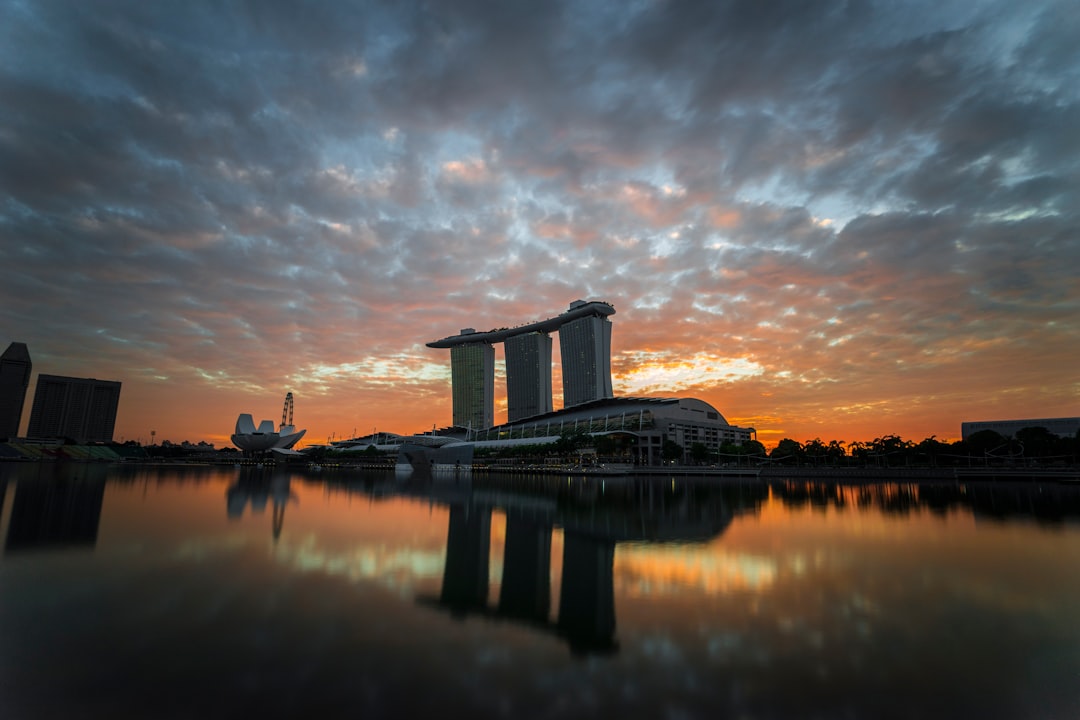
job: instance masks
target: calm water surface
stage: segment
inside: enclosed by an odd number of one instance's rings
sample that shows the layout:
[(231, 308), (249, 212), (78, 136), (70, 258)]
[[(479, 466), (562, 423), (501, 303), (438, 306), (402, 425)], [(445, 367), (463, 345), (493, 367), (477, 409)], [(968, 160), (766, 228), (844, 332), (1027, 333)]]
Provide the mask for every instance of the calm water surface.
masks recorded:
[(839, 486), (798, 482), (646, 481), (552, 478), (399, 480), (391, 474), (7, 464), (0, 474), (0, 718), (435, 717), (575, 718), (864, 717), (1077, 718), (1080, 706), (1080, 491), (1053, 484)]

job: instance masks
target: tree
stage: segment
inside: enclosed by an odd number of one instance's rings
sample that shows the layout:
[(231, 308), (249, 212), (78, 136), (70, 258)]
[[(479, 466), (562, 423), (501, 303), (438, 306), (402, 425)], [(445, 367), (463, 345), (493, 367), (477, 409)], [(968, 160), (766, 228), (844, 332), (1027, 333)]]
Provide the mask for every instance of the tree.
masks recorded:
[(866, 443), (859, 441), (853, 441), (847, 445), (849, 455), (863, 463), (865, 463), (868, 456), (869, 450)]
[(828, 446), (819, 438), (815, 438), (807, 442), (803, 447), (804, 454), (816, 464), (824, 460), (828, 454)]
[(977, 457), (985, 457), (987, 454), (1003, 445), (1007, 444), (1008, 440), (1003, 436), (992, 430), (986, 429), (974, 433), (968, 436), (963, 442), (966, 450), (971, 454)]
[(586, 436), (584, 432), (578, 432), (571, 431), (563, 433), (555, 444), (555, 449), (558, 454), (563, 455), (570, 455), (577, 451), (584, 444)]
[(682, 459), (684, 451), (683, 447), (677, 443), (671, 440), (665, 440), (662, 446), (661, 453), (662, 458), (666, 461), (671, 462)]
[(766, 456), (767, 452), (765, 446), (760, 442), (756, 440), (752, 440), (744, 443), (739, 447), (740, 454), (762, 458)]
[(700, 464), (708, 460), (710, 453), (706, 445), (700, 442), (693, 442), (690, 447), (690, 454), (691, 458), (696, 464)]
[(827, 446), (826, 453), (831, 463), (835, 465), (840, 463), (846, 455), (843, 441), (834, 440), (830, 440)]
[(615, 454), (618, 448), (618, 441), (613, 435), (599, 435), (594, 438), (595, 442), (595, 448), (598, 455), (603, 456), (611, 456)]
[(878, 456), (879, 461), (883, 461), (886, 466), (890, 465), (889, 457), (898, 454), (906, 456), (914, 445), (911, 441), (906, 441), (896, 435), (887, 435), (882, 437), (876, 438), (869, 443), (869, 449), (872, 454)]
[(945, 453), (949, 448), (949, 446), (937, 440), (935, 435), (926, 438), (916, 445), (914, 449), (920, 458), (925, 456), (926, 460), (931, 467), (936, 467), (938, 463), (938, 456)]
[(1022, 444), (1024, 457), (1044, 457), (1054, 454), (1055, 447), (1058, 443), (1058, 436), (1051, 434), (1047, 428), (1039, 426), (1040, 427), (1026, 427), (1016, 432), (1015, 438)]
[(804, 453), (803, 446), (795, 440), (788, 438), (783, 438), (770, 453), (770, 457), (775, 460), (785, 461), (791, 459), (798, 463)]

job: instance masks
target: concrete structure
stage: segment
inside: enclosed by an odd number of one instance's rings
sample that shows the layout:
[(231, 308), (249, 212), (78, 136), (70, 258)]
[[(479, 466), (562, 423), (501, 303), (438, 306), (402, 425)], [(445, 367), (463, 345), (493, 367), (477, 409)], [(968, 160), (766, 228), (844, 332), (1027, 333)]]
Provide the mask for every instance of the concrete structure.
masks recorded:
[[(691, 447), (696, 443), (702, 444), (711, 452), (716, 452), (725, 444), (742, 445), (754, 439), (755, 429), (730, 425), (722, 414), (706, 402), (692, 398), (644, 398), (623, 397), (603, 399), (479, 431), (459, 427), (444, 429), (436, 436), (423, 436), (434, 445), (466, 441), (479, 449), (550, 444), (558, 442), (562, 436), (579, 433), (597, 436), (612, 435), (626, 461), (638, 465), (661, 465), (663, 444), (669, 440), (683, 447), (685, 461), (689, 460)], [(353, 447), (364, 448), (373, 443), (380, 451), (395, 450), (403, 439), (393, 435), (378, 442), (368, 438), (349, 441)]]
[[(610, 369), (611, 337), (612, 323), (604, 316), (594, 315), (576, 319), (563, 325), (559, 331), (563, 378), (563, 405), (567, 408), (591, 401), (613, 397)], [(572, 311), (576, 305), (571, 305)]]
[(742, 445), (754, 439), (755, 429), (731, 425), (718, 410), (706, 402), (692, 398), (643, 398), (623, 397), (603, 399), (479, 431), (462, 427), (445, 428), (434, 434), (403, 436), (391, 433), (381, 433), (334, 443), (334, 448), (361, 450), (372, 447), (381, 452), (396, 452), (405, 444), (444, 448), (466, 444), (477, 450), (553, 444), (565, 435), (584, 434), (595, 436), (612, 436), (628, 463), (647, 466), (661, 464), (663, 444), (669, 440), (683, 447), (685, 461), (690, 459), (690, 449), (696, 443), (702, 444), (711, 452), (716, 452), (725, 444)]
[(294, 406), (293, 394), (289, 391), (285, 398), (280, 425), (276, 429), (272, 420), (262, 420), (258, 427), (255, 426), (252, 415), (247, 413), (239, 415), (235, 425), (234, 433), (230, 438), (234, 445), (247, 453), (253, 453), (271, 451), (288, 451), (305, 435), (306, 430), (297, 430), (293, 422)]
[(1080, 430), (1080, 416), (1071, 418), (1054, 418), (1007, 420), (998, 420), (963, 422), (961, 426), (962, 439), (966, 439), (972, 434), (985, 430), (991, 430), (1005, 437), (1014, 437), (1017, 432), (1025, 428), (1042, 427), (1052, 434), (1062, 437), (1075, 437)]
[(238, 449), (248, 452), (262, 452), (277, 448), (291, 449), (304, 435), (306, 430), (297, 431), (293, 425), (284, 425), (276, 429), (272, 420), (264, 420), (256, 427), (251, 414), (245, 413), (239, 415), (235, 425), (234, 433), (230, 437), (231, 441)]
[(36, 439), (66, 438), (80, 443), (91, 442), (112, 442), (121, 387), (121, 382), (99, 380), (91, 378), (79, 378), (41, 374), (38, 378), (27, 434), (27, 438)]
[[(453, 424), (477, 429), (491, 427), (494, 423), (494, 348), (490, 343), (481, 341), (459, 344), (451, 347), (451, 362), (453, 417)], [(470, 329), (464, 329), (461, 335), (467, 335), (474, 332)]]
[(18, 437), (20, 424), (32, 370), (32, 364), (26, 344), (13, 341), (0, 357), (0, 439)]
[(454, 425), (476, 430), (490, 428), (494, 423), (494, 344), (506, 342), (508, 415), (512, 421), (523, 419), (533, 411), (546, 412), (552, 407), (550, 375), (550, 333), (556, 331), (560, 334), (564, 396), (564, 406), (611, 397), (610, 356), (611, 323), (606, 318), (616, 312), (609, 303), (577, 300), (572, 303), (567, 311), (555, 317), (515, 327), (479, 332), (467, 327), (458, 335), (427, 343), (428, 348), (450, 348)]
[(514, 422), (525, 418), (552, 412), (552, 374), (551, 369), (552, 339), (547, 333), (533, 332), (508, 337), (505, 343), (508, 413), (508, 421)]

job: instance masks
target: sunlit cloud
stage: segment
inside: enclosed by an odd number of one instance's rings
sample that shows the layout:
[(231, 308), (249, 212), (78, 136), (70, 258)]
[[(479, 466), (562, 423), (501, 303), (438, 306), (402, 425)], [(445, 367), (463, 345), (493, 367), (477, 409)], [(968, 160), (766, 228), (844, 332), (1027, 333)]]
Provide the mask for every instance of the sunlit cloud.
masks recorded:
[(729, 383), (744, 378), (760, 375), (764, 369), (758, 364), (744, 358), (730, 358), (713, 356), (699, 353), (684, 358), (673, 352), (663, 351), (652, 351), (624, 352), (620, 364), (629, 369), (614, 375), (620, 392), (627, 394), (680, 393), (690, 389), (708, 387), (721, 383)]
[(577, 298), (612, 301), (614, 381), (617, 393), (697, 396), (766, 437), (955, 436), (966, 418), (1073, 416), (1079, 391), (1072, 371), (1080, 314), (1076, 128), (1080, 102), (1072, 7), (1057, 1), (928, 4), (916, 13), (878, 5), (850, 14), (807, 3), (778, 14), (765, 5), (648, 3), (632, 10), (592, 0), (572, 14), (524, 3), (503, 13), (479, 13), (466, 3), (317, 6), (298, 14), (274, 2), (222, 11), (122, 1), (110, 6), (26, 4), (0, 24), (0, 107), (11, 108), (0, 128), (0, 258), (6, 268), (1, 342), (27, 342), (37, 371), (122, 380), (118, 435), (198, 440), (232, 426), (237, 412), (261, 412), (294, 390), (313, 438), (372, 424), (405, 432), (450, 423), (449, 359), (422, 344), (468, 327), (496, 327), (552, 316)]

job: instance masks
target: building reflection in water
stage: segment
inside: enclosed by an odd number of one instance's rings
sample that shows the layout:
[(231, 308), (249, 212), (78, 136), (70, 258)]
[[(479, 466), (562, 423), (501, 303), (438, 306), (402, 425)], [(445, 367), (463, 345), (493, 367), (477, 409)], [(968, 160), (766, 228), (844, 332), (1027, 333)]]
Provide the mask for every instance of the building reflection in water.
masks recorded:
[[(520, 623), (565, 639), (574, 654), (603, 654), (617, 651), (613, 572), (615, 548), (621, 542), (705, 542), (722, 534), (736, 514), (756, 508), (765, 497), (765, 487), (696, 488), (688, 483), (675, 487), (656, 482), (576, 480), (547, 493), (500, 488), (498, 492), (474, 489), (469, 481), (440, 482), (436, 479), (425, 485), (401, 486), (400, 494), (419, 496), (449, 508), (445, 569), (439, 597), (417, 597), (419, 603), (445, 610), (458, 619), (474, 614)], [(488, 606), (491, 517), (495, 509), (505, 513), (506, 523), (502, 578), (496, 607)], [(563, 554), (557, 618), (551, 622), (551, 537), (556, 526), (563, 531)]]
[[(106, 482), (104, 469), (94, 466), (71, 466), (59, 464), (42, 464), (37, 477), (21, 477), (16, 481), (5, 543), (5, 553), (30, 550), (85, 547), (92, 548), (96, 545)], [(0, 488), (0, 501), (5, 496), (4, 489)]]
[(227, 514), (230, 519), (240, 519), (246, 508), (250, 507), (252, 514), (263, 514), (269, 502), (272, 507), (272, 536), (275, 541), (280, 537), (283, 527), (286, 506), (291, 502), (297, 502), (297, 496), (291, 489), (291, 475), (288, 470), (278, 469), (242, 468), (237, 477), (226, 490), (226, 498)]
[[(522, 624), (563, 638), (576, 655), (617, 651), (613, 572), (615, 549), (619, 543), (705, 543), (721, 535), (738, 514), (757, 512), (768, 498), (790, 507), (875, 507), (886, 513), (969, 511), (975, 518), (1008, 519), (1031, 517), (1044, 524), (1080, 521), (1080, 488), (1040, 483), (853, 483), (786, 480), (768, 482), (692, 480), (570, 478), (556, 483), (551, 477), (486, 479), (477, 484), (467, 473), (442, 476), (387, 480), (367, 479), (362, 488), (350, 483), (349, 489), (377, 497), (402, 496), (418, 498), (448, 508), (447, 548), (441, 591), (438, 595), (417, 597), (417, 603), (445, 611), (459, 619), (475, 615)], [(506, 515), (503, 572), (496, 606), (488, 604), (492, 515), (496, 510)], [(551, 621), (551, 553), (553, 530), (557, 527), (563, 531), (563, 555), (557, 617)]]

